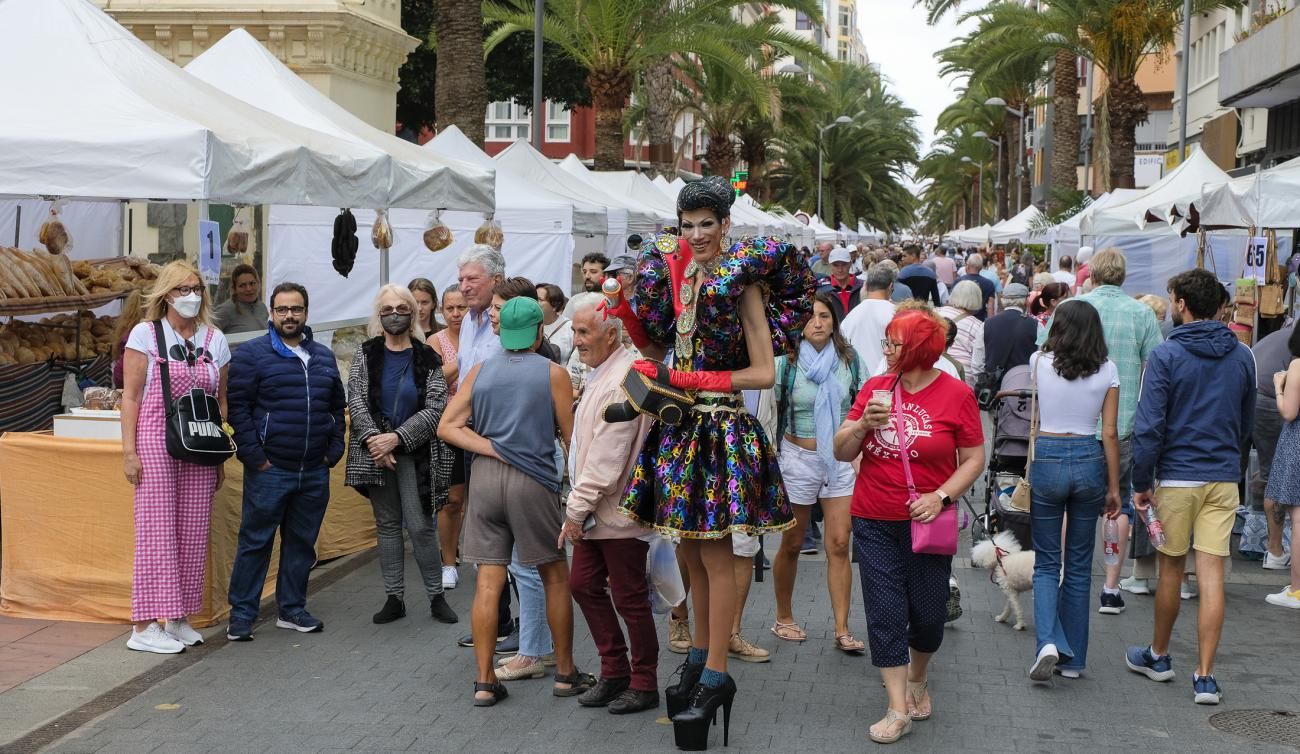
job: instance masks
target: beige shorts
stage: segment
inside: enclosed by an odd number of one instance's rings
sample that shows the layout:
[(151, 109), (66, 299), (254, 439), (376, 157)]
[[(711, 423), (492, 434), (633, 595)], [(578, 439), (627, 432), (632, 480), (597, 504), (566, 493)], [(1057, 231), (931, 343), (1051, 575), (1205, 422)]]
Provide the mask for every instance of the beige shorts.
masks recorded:
[(507, 565), (511, 563), (512, 549), (517, 548), (519, 566), (536, 566), (566, 559), (566, 551), (557, 544), (563, 521), (559, 495), (514, 467), (490, 457), (478, 456), (474, 459), (468, 484), (468, 504), (464, 525), (463, 559), (467, 562), (486, 565)]
[(1230, 540), (1239, 500), (1238, 488), (1235, 483), (1213, 482), (1200, 487), (1161, 487), (1156, 490), (1157, 514), (1162, 523), (1167, 543), (1158, 549), (1161, 553), (1171, 556), (1185, 555), (1191, 546), (1199, 551), (1218, 556), (1230, 556)]

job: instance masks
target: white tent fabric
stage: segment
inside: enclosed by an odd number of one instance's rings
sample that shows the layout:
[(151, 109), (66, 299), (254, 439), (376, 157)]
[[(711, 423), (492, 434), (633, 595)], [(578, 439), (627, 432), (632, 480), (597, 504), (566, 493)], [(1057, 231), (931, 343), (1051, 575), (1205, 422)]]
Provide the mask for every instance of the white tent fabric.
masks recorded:
[[(1122, 236), (1104, 236), (1086, 237), (1087, 242), (1098, 250), (1111, 247), (1117, 248), (1125, 254), (1127, 273), (1123, 289), (1131, 294), (1150, 293), (1164, 295), (1169, 278), (1195, 266), (1197, 239), (1193, 234), (1183, 237), (1173, 231), (1162, 234), (1134, 234)], [(1232, 233), (1214, 233), (1207, 235), (1207, 242), (1212, 253), (1213, 262), (1208, 261), (1206, 266), (1214, 271), (1221, 282), (1231, 287), (1241, 276), (1244, 268), (1246, 235), (1243, 231)], [(1291, 237), (1284, 235), (1278, 235), (1278, 256), (1285, 259), (1291, 252)]]
[[(1202, 185), (1208, 182), (1223, 182), (1229, 179), (1228, 175), (1214, 164), (1202, 150), (1196, 150), (1180, 165), (1157, 182), (1126, 201), (1113, 203), (1084, 218), (1080, 225), (1083, 236), (1099, 235), (1120, 236), (1139, 235), (1146, 230), (1158, 233), (1173, 232), (1168, 223), (1171, 207), (1189, 202), (1200, 195)], [(1152, 223), (1151, 217), (1158, 218)]]
[(857, 231), (860, 242), (869, 243), (880, 243), (882, 236), (879, 231), (865, 225), (863, 222), (859, 221)]
[(587, 168), (576, 155), (570, 154), (559, 163), (560, 168), (593, 186), (600, 191), (606, 192), (622, 201), (629, 202), (654, 213), (659, 228), (676, 224), (676, 208), (674, 203), (645, 176), (635, 171), (593, 171)]
[(738, 197), (736, 205), (744, 205), (762, 219), (766, 227), (772, 228), (770, 232), (777, 233), (780, 237), (793, 243), (805, 227), (795, 219), (787, 219), (761, 209), (755, 200), (747, 194), (743, 193)]
[(837, 232), (826, 225), (815, 215), (813, 215), (809, 226), (813, 231), (815, 241), (819, 243), (829, 241), (833, 242), (837, 240), (838, 236)]
[[(370, 243), (369, 230), (374, 220), (373, 211), (355, 210), (360, 244), (354, 269), (345, 280), (327, 263), (335, 210), (330, 210), (329, 223), (322, 223), (321, 208), (274, 206), (269, 215), (270, 234), (266, 288), (290, 280), (305, 285), (312, 295), (312, 320), (323, 322), (369, 317), (379, 284), (380, 256)], [(448, 211), (441, 217), (453, 232), (453, 245), (433, 254), (424, 247), (422, 237), (429, 213), (418, 210), (392, 210), (389, 215), (394, 234), (394, 245), (390, 250), (390, 281), (403, 286), (414, 277), (430, 278), (439, 292), (458, 280), (457, 258), (473, 241), (474, 232), (482, 223), (482, 216), (477, 213)], [(508, 276), (523, 276), (535, 282), (553, 282), (568, 291), (572, 281), (573, 235), (547, 227), (521, 227), (513, 224), (506, 227), (503, 250)], [(321, 260), (317, 263), (305, 263), (305, 256)]]
[(1140, 193), (1140, 189), (1115, 189), (1096, 198), (1084, 209), (1050, 229), (1047, 234), (1047, 241), (1052, 247), (1052, 268), (1056, 270), (1061, 255), (1075, 256), (1082, 244), (1081, 222), (1096, 212), (1113, 203), (1124, 202)]
[(392, 157), (388, 207), (490, 211), (494, 208), (492, 170), (438, 157), (414, 144), (374, 128), (331, 100), (292, 71), (242, 28), (236, 28), (186, 66), (186, 72), (254, 106), (298, 125), (378, 150)]
[(1041, 243), (1045, 235), (1045, 230), (1037, 230), (1034, 226), (1043, 219), (1044, 215), (1036, 206), (1030, 204), (1015, 216), (991, 227), (988, 234), (990, 243), (999, 245), (1017, 241), (1024, 243)]
[(1266, 170), (1229, 181), (1212, 183), (1202, 186), (1200, 195), (1194, 202), (1200, 215), (1199, 222), (1202, 227), (1271, 228), (1300, 228), (1300, 157)]
[(989, 232), (992, 226), (984, 224), (977, 227), (956, 231), (949, 234), (951, 240), (957, 243), (969, 245), (987, 245), (989, 242)]
[(226, 202), (305, 204), (333, 206), (385, 206), (392, 162), (385, 153), (294, 125), (240, 101), (187, 74), (156, 53), (87, 0), (3, 0), (0, 9), (0, 102), (0, 196), (24, 197), (50, 195), (89, 199), (207, 200)]
[(775, 208), (769, 213), (786, 224), (791, 240), (802, 247), (812, 248), (816, 242), (814, 230), (809, 226), (782, 208)]
[(838, 227), (838, 232), (843, 239), (849, 243), (855, 243), (860, 239), (856, 231), (847, 227), (844, 223), (840, 223)]
[[(67, 202), (60, 209), (60, 218), (72, 237), (73, 244), (65, 253), (74, 260), (113, 258), (121, 255), (123, 235), (123, 208), (118, 202), (91, 201), (87, 202)], [(38, 232), (48, 215), (52, 203), (41, 199), (0, 201), (0, 246), (14, 245), (25, 250), (38, 247)], [(18, 210), (21, 206), (21, 220)]]

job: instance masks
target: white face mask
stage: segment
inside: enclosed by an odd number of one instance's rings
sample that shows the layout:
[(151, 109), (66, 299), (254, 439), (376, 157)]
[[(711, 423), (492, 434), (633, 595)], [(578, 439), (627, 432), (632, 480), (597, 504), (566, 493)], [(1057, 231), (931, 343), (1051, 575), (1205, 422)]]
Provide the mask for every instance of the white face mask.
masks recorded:
[(172, 305), (180, 316), (188, 319), (196, 317), (200, 310), (202, 302), (202, 297), (197, 293), (192, 293), (175, 298), (172, 302)]

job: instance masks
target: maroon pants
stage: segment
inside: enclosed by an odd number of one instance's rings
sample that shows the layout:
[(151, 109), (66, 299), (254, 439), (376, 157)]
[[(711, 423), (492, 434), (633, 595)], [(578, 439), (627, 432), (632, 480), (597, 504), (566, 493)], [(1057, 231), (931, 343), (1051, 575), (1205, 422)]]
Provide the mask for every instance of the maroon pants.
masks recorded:
[[(648, 543), (635, 538), (580, 540), (574, 545), (570, 577), (570, 589), (585, 618), (601, 658), (601, 677), (607, 679), (630, 678), (630, 688), (640, 691), (657, 691), (658, 635), (651, 610), (646, 567)], [(626, 642), (618, 620), (620, 615), (626, 624), (629, 637)], [(629, 665), (629, 642), (631, 646), (631, 657)]]

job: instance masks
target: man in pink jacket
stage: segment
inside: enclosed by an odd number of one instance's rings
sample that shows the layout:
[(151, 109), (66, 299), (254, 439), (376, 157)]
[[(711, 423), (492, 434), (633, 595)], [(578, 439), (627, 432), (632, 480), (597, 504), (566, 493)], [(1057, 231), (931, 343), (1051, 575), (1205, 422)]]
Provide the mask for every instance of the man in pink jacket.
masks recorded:
[[(628, 479), (647, 432), (650, 419), (643, 416), (632, 422), (606, 423), (601, 416), (606, 405), (623, 401), (622, 383), (635, 357), (621, 345), (621, 322), (615, 317), (603, 318), (591, 304), (577, 308), (573, 318), (574, 347), (582, 362), (592, 369), (577, 407), (569, 459), (572, 490), (567, 501), (563, 536), (574, 545), (569, 587), (587, 622), (601, 658), (600, 682), (579, 697), (581, 706), (608, 707), (611, 714), (627, 714), (659, 707), (656, 673), (659, 647), (655, 623), (651, 612), (646, 569), (648, 543), (640, 538), (652, 533), (618, 512)], [(627, 641), (619, 627), (620, 616), (628, 627)]]

